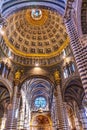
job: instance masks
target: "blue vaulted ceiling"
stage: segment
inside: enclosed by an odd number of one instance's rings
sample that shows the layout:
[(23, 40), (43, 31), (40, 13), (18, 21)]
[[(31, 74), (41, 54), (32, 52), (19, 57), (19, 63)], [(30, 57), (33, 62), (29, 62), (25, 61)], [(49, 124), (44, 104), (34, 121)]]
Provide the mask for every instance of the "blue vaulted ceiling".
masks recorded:
[(51, 102), (53, 92), (53, 88), (54, 88), (53, 84), (50, 84), (52, 83), (44, 79), (40, 78), (33, 78), (29, 80), (28, 78), (23, 84), (22, 87), (21, 87), (27, 97), (29, 97), (30, 100), (31, 98), (31, 103), (34, 107), (35, 99), (36, 99), (40, 97), (42, 97), (46, 99), (47, 102), (48, 100), (50, 104)]
[(55, 9), (61, 14), (63, 14), (64, 13), (66, 0), (2, 0), (1, 3), (1, 11), (4, 16), (6, 16), (11, 13), (21, 8), (25, 8), (29, 6), (40, 6), (49, 7)]

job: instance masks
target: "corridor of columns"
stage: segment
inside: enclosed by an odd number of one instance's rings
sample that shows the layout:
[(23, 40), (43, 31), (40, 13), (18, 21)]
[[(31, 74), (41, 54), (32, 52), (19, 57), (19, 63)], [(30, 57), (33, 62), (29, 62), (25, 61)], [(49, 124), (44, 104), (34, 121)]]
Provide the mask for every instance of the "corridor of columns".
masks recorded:
[(87, 130), (87, 15), (87, 0), (38, 0), (1, 0), (0, 3), (0, 130)]

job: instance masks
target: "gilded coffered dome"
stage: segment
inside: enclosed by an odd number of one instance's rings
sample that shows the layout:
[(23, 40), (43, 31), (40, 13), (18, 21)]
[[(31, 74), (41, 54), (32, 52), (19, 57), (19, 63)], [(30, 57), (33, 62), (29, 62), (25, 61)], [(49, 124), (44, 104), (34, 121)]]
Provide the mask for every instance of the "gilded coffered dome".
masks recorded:
[[(30, 8), (20, 10), (8, 16), (7, 20), (8, 22), (7, 26), (5, 26), (4, 31), (5, 29), (5, 33), (3, 36), (4, 43), (7, 48), (6, 54), (12, 56), (13, 60), (20, 63), (20, 61), (24, 60), (26, 62), (22, 64), (32, 64), (28, 62), (29, 57), (30, 58), (34, 60), (41, 60), (41, 58), (43, 58), (49, 60), (50, 58), (59, 56), (59, 55), (63, 49), (67, 46), (69, 42), (63, 22), (62, 17), (57, 11), (52, 9), (39, 7), (40, 8), (33, 7), (35, 8), (28, 7)], [(4, 46), (5, 45), (1, 46), (4, 47)], [(9, 50), (7, 49), (10, 48)], [(27, 62), (26, 60), (27, 58)], [(40, 62), (42, 61), (38, 61)]]

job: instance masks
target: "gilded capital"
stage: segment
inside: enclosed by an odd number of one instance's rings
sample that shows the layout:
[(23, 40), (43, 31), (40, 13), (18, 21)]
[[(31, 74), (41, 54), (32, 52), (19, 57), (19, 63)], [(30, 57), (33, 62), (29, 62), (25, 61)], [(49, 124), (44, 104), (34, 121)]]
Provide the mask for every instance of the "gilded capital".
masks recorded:
[(56, 70), (54, 73), (54, 78), (57, 83), (60, 83), (60, 76), (59, 71)]
[(14, 78), (15, 84), (18, 84), (20, 82), (21, 76), (21, 71), (18, 70), (15, 74)]
[(21, 76), (21, 72), (18, 70), (15, 74), (15, 78), (16, 80), (20, 80)]

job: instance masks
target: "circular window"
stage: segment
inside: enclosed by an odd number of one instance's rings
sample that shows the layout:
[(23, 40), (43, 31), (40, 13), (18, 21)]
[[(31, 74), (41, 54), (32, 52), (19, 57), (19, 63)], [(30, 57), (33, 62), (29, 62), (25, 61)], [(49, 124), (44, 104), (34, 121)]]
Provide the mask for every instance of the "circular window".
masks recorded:
[(31, 14), (32, 18), (35, 20), (40, 20), (42, 16), (42, 11), (39, 9), (32, 9)]
[(37, 97), (35, 100), (35, 106), (38, 108), (42, 108), (46, 107), (46, 99), (43, 97)]

